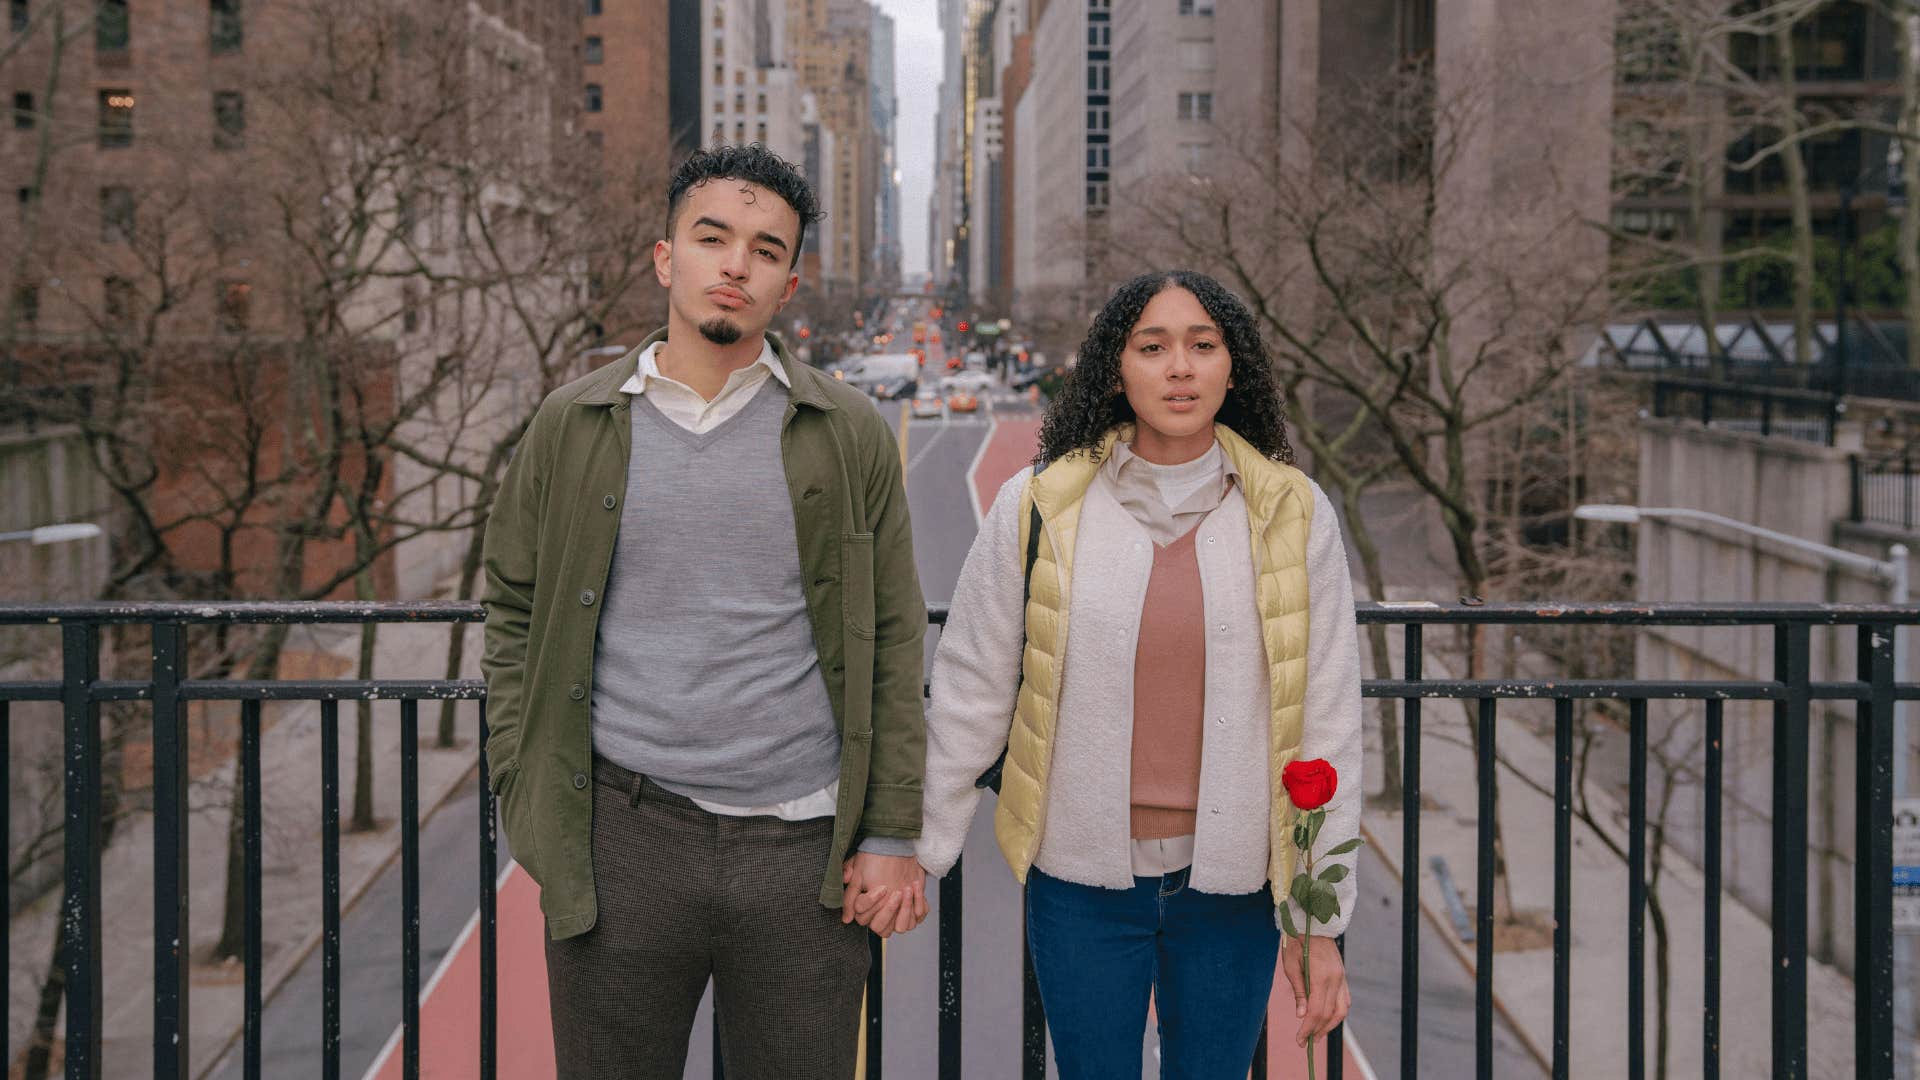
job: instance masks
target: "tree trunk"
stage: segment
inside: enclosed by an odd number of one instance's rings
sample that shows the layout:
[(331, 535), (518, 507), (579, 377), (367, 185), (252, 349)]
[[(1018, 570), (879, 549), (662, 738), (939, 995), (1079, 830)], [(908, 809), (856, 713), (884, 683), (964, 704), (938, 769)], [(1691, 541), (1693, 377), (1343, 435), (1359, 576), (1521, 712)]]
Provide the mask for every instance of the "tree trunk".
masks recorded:
[(64, 995), (66, 975), (66, 943), (62, 923), (56, 922), (51, 966), (41, 984), (26, 1054), (23, 1074), (24, 1080), (46, 1080), (49, 1074), (59, 1012)]
[[(1378, 549), (1363, 518), (1360, 504), (1361, 494), (1353, 485), (1342, 485), (1341, 498), (1349, 536), (1360, 556), (1365, 582), (1370, 596), (1377, 601), (1387, 600), (1385, 579)], [(1378, 702), (1381, 733), (1383, 786), (1377, 800), (1384, 808), (1399, 809), (1404, 800), (1404, 786), (1398, 720), (1395, 700), (1384, 698)], [(1394, 677), (1388, 632), (1384, 625), (1375, 623), (1367, 627), (1374, 677), (1390, 680)]]
[(1647, 895), (1648, 921), (1653, 932), (1656, 1000), (1654, 1011), (1655, 1021), (1655, 1080), (1666, 1080), (1668, 1075), (1671, 1036), (1669, 1014), (1671, 991), (1670, 962), (1670, 949), (1664, 912), (1653, 889), (1649, 888)]
[[(473, 598), (482, 565), (484, 529), (476, 526), (472, 531), (464, 557), (457, 595), (457, 599), (468, 600)], [(456, 622), (450, 624), (447, 662), (445, 678), (450, 680), (459, 678), (464, 659), (464, 649), (467, 624)], [(456, 702), (452, 699), (444, 699), (441, 705), (436, 744), (440, 749), (451, 749), (457, 745), (456, 728)], [(479, 505), (490, 505), (491, 496), (490, 491), (483, 492)]]
[[(236, 753), (229, 817), (229, 831), (226, 864), (226, 880), (221, 934), (210, 959), (217, 962), (239, 957), (245, 944), (244, 927), (247, 900), (244, 885), (244, 804), (239, 759)], [(246, 677), (255, 680), (270, 678), (275, 673), (288, 633), (288, 626), (283, 623), (269, 624), (246, 670)]]
[(1817, 359), (1813, 344), (1815, 265), (1810, 187), (1802, 147), (1796, 136), (1800, 127), (1793, 50), (1793, 23), (1787, 21), (1774, 32), (1774, 43), (1778, 63), (1779, 89), (1782, 99), (1778, 123), (1780, 138), (1790, 140), (1781, 152), (1791, 207), (1792, 235), (1791, 263), (1794, 281), (1794, 316), (1796, 357), (1799, 362), (1809, 364)]

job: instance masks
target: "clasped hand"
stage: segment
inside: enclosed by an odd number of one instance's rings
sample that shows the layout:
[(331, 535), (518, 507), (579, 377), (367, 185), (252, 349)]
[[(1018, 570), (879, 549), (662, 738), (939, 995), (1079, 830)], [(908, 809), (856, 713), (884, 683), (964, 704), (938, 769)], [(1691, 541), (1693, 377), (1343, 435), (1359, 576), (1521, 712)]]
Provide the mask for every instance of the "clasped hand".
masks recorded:
[(928, 907), (925, 895), (925, 872), (913, 856), (890, 856), (861, 852), (846, 861), (842, 872), (846, 888), (843, 900), (843, 924), (856, 921), (884, 938), (914, 929), (927, 915)]

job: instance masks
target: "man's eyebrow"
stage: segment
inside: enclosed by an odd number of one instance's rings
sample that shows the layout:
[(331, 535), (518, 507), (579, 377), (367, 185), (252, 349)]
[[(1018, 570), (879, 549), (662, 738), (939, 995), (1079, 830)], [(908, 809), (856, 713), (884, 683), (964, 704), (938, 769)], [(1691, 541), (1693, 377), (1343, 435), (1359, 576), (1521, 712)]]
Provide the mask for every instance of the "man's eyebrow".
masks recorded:
[(763, 242), (779, 246), (784, 251), (788, 249), (788, 245), (786, 241), (780, 237), (772, 233), (763, 231), (756, 234), (756, 239)]
[(731, 226), (725, 223), (707, 216), (700, 216), (694, 223), (694, 227), (707, 226), (725, 232), (732, 232)]

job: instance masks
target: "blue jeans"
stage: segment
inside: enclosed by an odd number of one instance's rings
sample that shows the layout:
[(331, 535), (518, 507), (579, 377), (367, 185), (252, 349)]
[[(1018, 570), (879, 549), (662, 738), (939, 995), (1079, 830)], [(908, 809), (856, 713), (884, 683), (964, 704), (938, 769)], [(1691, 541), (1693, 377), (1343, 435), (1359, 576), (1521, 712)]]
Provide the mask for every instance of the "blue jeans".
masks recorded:
[(1049, 876), (1034, 867), (1027, 882), (1027, 934), (1061, 1080), (1140, 1078), (1146, 1016), (1150, 990), (1158, 1017), (1163, 1080), (1221, 1080), (1246, 1076), (1264, 1018), (1275, 973), (1279, 943), (1270, 888), (1248, 895), (1208, 894), (1189, 889), (1187, 869), (1159, 877), (1136, 877), (1133, 889), (1120, 890), (1080, 885)]

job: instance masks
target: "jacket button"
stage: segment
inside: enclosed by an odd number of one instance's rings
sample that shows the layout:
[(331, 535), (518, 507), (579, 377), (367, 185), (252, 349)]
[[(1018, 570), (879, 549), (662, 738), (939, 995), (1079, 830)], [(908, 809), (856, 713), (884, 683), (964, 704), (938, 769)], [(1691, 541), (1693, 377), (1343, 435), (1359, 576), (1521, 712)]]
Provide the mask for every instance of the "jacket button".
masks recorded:
[(587, 776), (583, 773), (576, 773), (573, 777), (573, 785), (576, 790), (584, 790), (587, 786), (589, 781)]
[(584, 699), (586, 692), (584, 685), (577, 682), (571, 686), (569, 693), (571, 698), (576, 701)]
[(613, 510), (618, 502), (613, 494), (606, 494), (603, 499), (603, 506), (608, 510)]
[(590, 589), (584, 589), (580, 595), (580, 602), (584, 605), (590, 606), (594, 602), (595, 596), (594, 591)]

